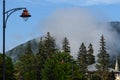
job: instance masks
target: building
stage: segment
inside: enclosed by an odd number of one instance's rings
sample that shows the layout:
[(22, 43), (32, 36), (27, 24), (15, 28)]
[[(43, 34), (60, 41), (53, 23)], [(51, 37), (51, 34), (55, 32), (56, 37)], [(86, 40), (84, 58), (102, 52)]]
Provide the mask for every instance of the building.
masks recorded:
[(120, 74), (118, 61), (117, 57), (116, 56), (116, 60), (115, 69), (115, 80), (120, 80)]

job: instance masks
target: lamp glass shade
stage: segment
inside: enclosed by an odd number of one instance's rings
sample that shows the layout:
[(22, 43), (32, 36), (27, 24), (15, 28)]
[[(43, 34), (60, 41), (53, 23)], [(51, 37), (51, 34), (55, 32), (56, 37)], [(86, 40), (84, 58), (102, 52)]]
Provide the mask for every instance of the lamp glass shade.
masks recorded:
[(31, 18), (31, 16), (26, 8), (25, 10), (23, 10), (22, 14), (19, 16), (22, 17), (26, 22), (30, 16)]

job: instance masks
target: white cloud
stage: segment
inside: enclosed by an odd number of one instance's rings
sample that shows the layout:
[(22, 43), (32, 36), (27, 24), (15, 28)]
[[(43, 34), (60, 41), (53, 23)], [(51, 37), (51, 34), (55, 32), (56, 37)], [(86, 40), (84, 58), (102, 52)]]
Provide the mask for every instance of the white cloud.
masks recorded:
[[(76, 56), (77, 53), (82, 42), (84, 42), (87, 48), (90, 42), (91, 43), (94, 45), (95, 53), (96, 55), (98, 52), (99, 46), (100, 36), (104, 34), (107, 44), (109, 43), (114, 43), (114, 42), (116, 38), (112, 38), (115, 37), (115, 33), (110, 31), (111, 30), (112, 30), (107, 24), (103, 22), (98, 22), (100, 21), (96, 20), (95, 16), (94, 16), (87, 11), (83, 9), (79, 8), (69, 8), (67, 9), (60, 9), (56, 11), (49, 17), (43, 21), (42, 25), (41, 26), (45, 29), (43, 29), (45, 33), (48, 32), (49, 32), (53, 35), (54, 35), (58, 44), (61, 44), (61, 42), (65, 36), (66, 37), (68, 38), (70, 42), (72, 55)], [(112, 46), (111, 44), (109, 45)]]

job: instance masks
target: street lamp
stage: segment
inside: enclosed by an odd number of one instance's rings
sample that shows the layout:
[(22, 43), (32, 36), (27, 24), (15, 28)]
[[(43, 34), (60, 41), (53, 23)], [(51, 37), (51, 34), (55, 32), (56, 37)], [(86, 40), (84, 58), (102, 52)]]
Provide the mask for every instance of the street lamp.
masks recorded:
[(26, 8), (14, 8), (7, 11), (5, 9), (5, 0), (3, 0), (3, 64), (2, 62), (3, 66), (3, 80), (5, 80), (6, 64), (5, 66), (5, 64), (6, 60), (5, 62), (5, 32), (6, 26), (8, 19), (12, 13), (17, 12), (15, 11), (23, 10), (22, 16), (21, 14), (20, 17), (24, 18), (25, 22), (30, 16), (31, 18), (31, 16)]
[(26, 8), (22, 11), (24, 12), (19, 16), (22, 17), (26, 22), (30, 16), (31, 18), (31, 16)]

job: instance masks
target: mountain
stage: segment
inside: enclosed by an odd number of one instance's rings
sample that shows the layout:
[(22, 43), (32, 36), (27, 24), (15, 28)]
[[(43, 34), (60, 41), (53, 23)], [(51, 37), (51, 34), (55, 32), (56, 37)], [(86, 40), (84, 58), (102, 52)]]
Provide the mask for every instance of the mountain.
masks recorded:
[(20, 55), (24, 54), (27, 43), (30, 42), (31, 44), (32, 50), (35, 55), (38, 51), (38, 46), (40, 39), (41, 38), (37, 38), (32, 40), (31, 40), (25, 43), (21, 44), (10, 50), (6, 52), (6, 55), (12, 58), (13, 62), (14, 62), (18, 59)]
[[(6, 55), (12, 58), (13, 62), (14, 62), (18, 59), (20, 55), (24, 54), (26, 45), (29, 41), (27, 42), (17, 46), (14, 48), (6, 52)], [(33, 53), (36, 54), (38, 51), (38, 44), (40, 40), (40, 38), (35, 38), (37, 39), (30, 40), (30, 41), (32, 48)], [(118, 36), (120, 33), (120, 22), (116, 21), (112, 22), (109, 22), (110, 25), (117, 34)], [(119, 53), (120, 53), (120, 49), (116, 52)], [(112, 56), (113, 58), (116, 56)], [(120, 42), (120, 37), (119, 40)], [(120, 55), (119, 54), (119, 56), (120, 56)]]
[(114, 22), (110, 22), (111, 27), (115, 30), (116, 30), (117, 33), (120, 34), (120, 22), (116, 21)]

